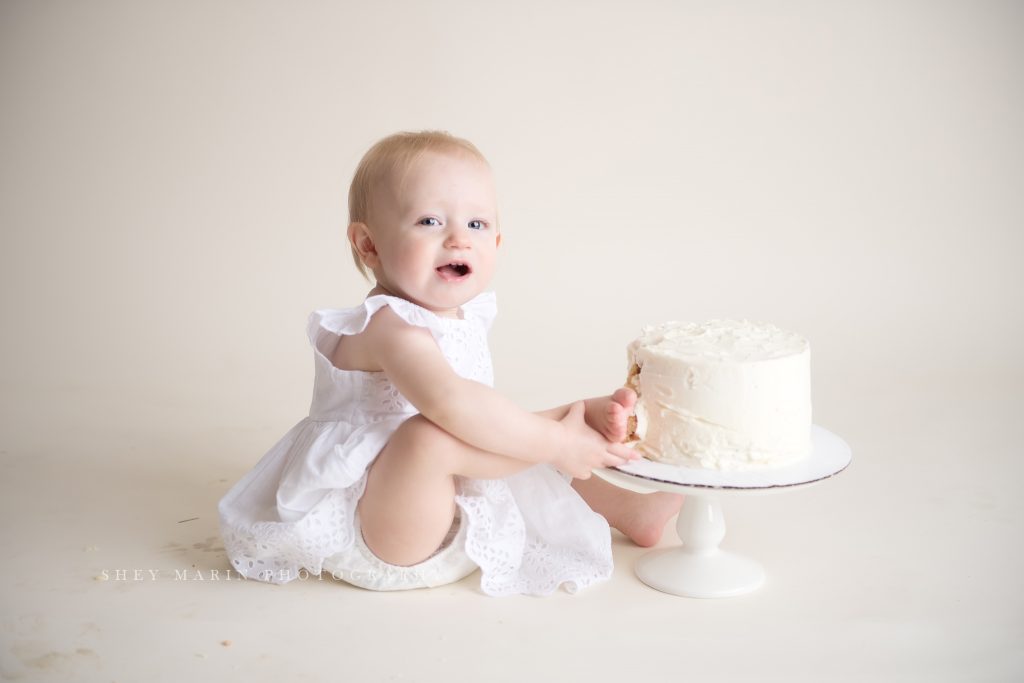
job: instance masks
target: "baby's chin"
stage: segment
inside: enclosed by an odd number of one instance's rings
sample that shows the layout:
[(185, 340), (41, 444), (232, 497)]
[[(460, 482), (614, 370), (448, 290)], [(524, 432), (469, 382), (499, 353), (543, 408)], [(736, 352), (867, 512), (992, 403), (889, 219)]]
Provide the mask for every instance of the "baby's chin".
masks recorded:
[(459, 317), (459, 308), (486, 290), (490, 282), (490, 277), (483, 277), (483, 273), (473, 272), (469, 277), (458, 281), (446, 281), (441, 277), (409, 282), (399, 282), (389, 281), (385, 284), (378, 282), (378, 290), (404, 299), (444, 317)]

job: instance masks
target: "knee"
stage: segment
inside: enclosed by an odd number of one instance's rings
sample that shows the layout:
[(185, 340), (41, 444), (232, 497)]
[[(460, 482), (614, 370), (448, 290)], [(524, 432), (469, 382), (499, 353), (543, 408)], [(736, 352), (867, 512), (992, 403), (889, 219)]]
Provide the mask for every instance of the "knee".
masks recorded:
[(416, 415), (405, 421), (394, 434), (389, 444), (400, 457), (407, 462), (411, 459), (425, 459), (433, 466), (443, 465), (450, 468), (454, 463), (453, 453), (454, 437), (421, 415)]
[(393, 437), (408, 439), (410, 442), (430, 445), (440, 440), (442, 435), (448, 435), (442, 429), (420, 414), (416, 414), (408, 419), (400, 425)]

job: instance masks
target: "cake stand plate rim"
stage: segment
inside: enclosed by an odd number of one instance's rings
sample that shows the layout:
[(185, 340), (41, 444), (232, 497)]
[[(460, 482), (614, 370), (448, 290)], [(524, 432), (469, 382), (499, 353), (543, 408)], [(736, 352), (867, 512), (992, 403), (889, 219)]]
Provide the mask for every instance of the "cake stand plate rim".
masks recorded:
[[(809, 457), (791, 466), (740, 471), (722, 471), (683, 467), (654, 462), (646, 460), (596, 472), (613, 481), (623, 476), (633, 484), (671, 490), (682, 488), (698, 491), (717, 492), (767, 492), (787, 490), (810, 486), (839, 474), (849, 466), (852, 460), (852, 451), (847, 443), (837, 435), (818, 425), (811, 425), (812, 451)], [(632, 469), (643, 469), (641, 473)]]

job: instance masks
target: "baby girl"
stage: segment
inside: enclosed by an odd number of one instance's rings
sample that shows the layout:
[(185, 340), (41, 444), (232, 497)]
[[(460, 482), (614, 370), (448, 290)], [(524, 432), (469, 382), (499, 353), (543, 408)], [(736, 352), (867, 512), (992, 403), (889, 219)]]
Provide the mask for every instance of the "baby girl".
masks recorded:
[(289, 431), (220, 501), (221, 530), (233, 567), (247, 577), (279, 583), (326, 569), (335, 577), (366, 589), (393, 590), (436, 586), (456, 581), (480, 568), (481, 589), (489, 595), (548, 594), (562, 586), (571, 592), (610, 577), (612, 566), (609, 524), (643, 547), (656, 544), (668, 519), (678, 511), (681, 498), (667, 493), (640, 494), (620, 489), (591, 474), (594, 469), (622, 464), (638, 456), (622, 443), (636, 396), (630, 389), (537, 413), (527, 412), (494, 390), (486, 334), (496, 313), (494, 293), (488, 291), (501, 241), (494, 181), (489, 165), (473, 144), (443, 132), (399, 133), (381, 140), (364, 155), (350, 187), (348, 236), (357, 267), (372, 274), (376, 284), (359, 307), (314, 311), (307, 326), (317, 368), (310, 414)]

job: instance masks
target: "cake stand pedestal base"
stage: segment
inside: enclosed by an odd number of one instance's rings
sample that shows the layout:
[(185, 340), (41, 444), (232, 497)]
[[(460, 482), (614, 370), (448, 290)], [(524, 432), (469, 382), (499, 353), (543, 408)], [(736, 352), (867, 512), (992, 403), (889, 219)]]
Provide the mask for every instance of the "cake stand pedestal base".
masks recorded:
[(765, 571), (757, 561), (718, 549), (726, 529), (719, 500), (714, 497), (690, 493), (685, 499), (676, 524), (677, 532), (683, 542), (683, 546), (653, 551), (640, 558), (635, 565), (635, 573), (644, 584), (663, 592), (692, 598), (716, 598), (737, 596), (756, 590), (765, 581)]
[(817, 484), (844, 470), (851, 462), (852, 454), (849, 446), (838, 436), (816, 425), (811, 426), (812, 449), (809, 457), (791, 466), (736, 472), (695, 469), (642, 460), (614, 468), (594, 471), (610, 482), (633, 490), (637, 487), (683, 494), (685, 498), (675, 526), (683, 546), (652, 551), (636, 561), (635, 572), (641, 581), (654, 589), (674, 595), (697, 598), (719, 598), (737, 596), (756, 590), (765, 582), (765, 571), (757, 561), (718, 549), (726, 530), (720, 499), (729, 496), (786, 492)]

